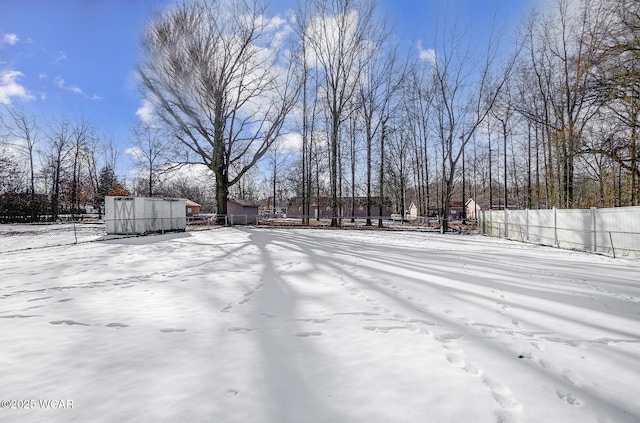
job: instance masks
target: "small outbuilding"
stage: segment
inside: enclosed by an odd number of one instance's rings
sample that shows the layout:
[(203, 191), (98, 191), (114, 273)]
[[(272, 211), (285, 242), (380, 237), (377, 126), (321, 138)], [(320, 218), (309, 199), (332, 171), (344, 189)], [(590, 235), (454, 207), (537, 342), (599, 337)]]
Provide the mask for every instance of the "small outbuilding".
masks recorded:
[(202, 205), (188, 199), (184, 199), (184, 201), (186, 205), (186, 215), (189, 217), (200, 214)]
[(405, 219), (409, 221), (414, 221), (417, 219), (418, 215), (418, 209), (414, 202), (411, 202), (411, 203), (405, 212)]
[(134, 234), (141, 235), (158, 232), (177, 231), (186, 231), (186, 211), (184, 199), (119, 196), (105, 196), (105, 218), (107, 234), (128, 235)]
[(257, 224), (258, 222), (259, 204), (247, 201), (234, 199), (227, 199), (227, 220), (230, 225), (238, 225)]

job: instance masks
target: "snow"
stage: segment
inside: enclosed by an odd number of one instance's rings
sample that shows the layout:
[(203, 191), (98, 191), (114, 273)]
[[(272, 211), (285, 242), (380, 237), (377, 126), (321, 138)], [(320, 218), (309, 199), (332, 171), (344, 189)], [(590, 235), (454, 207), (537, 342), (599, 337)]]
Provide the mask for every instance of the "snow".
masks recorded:
[[(640, 384), (640, 263), (483, 237), (388, 231), (222, 228), (216, 230), (113, 240), (0, 254), (0, 400), (16, 400), (13, 408), (0, 410), (0, 421), (24, 422), (123, 421), (150, 422), (500, 422), (640, 422), (637, 388)], [(29, 409), (19, 400), (61, 400), (56, 410), (37, 403)]]
[(6, 224), (0, 225), (0, 253), (19, 250), (71, 244), (78, 242), (86, 242), (96, 240), (102, 238), (105, 233), (105, 225), (102, 223), (59, 223), (57, 224)]

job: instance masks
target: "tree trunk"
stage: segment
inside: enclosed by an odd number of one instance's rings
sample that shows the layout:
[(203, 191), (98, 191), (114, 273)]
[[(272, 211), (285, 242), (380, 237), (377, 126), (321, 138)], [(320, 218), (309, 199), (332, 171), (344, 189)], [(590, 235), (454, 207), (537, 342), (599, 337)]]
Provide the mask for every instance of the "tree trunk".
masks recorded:
[(331, 213), (332, 213), (330, 226), (335, 227), (340, 226), (337, 217), (339, 213), (338, 208), (339, 208), (338, 199), (338, 148), (339, 126), (339, 116), (335, 115), (332, 118), (331, 147), (330, 153), (331, 155), (331, 162), (330, 166), (331, 176)]
[(383, 122), (382, 125), (380, 143), (380, 157), (379, 180), (379, 212), (378, 227), (383, 229), (383, 221), (384, 195), (384, 168), (385, 158), (384, 154), (385, 148), (386, 126), (386, 122)]

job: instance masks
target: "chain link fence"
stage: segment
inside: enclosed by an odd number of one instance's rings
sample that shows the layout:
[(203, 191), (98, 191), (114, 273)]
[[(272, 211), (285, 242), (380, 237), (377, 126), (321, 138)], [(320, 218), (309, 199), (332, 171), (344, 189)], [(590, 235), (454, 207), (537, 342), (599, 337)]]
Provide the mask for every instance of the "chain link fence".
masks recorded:
[[(147, 235), (178, 231), (191, 231), (212, 229), (222, 226), (216, 224), (216, 219), (205, 218), (187, 218), (185, 227), (184, 223), (175, 227), (175, 219), (150, 218), (140, 219), (127, 219), (116, 224), (107, 219), (99, 221), (88, 222), (84, 221), (72, 221), (61, 223), (15, 224), (6, 224), (0, 225), (0, 253), (57, 246), (61, 246), (106, 239)], [(244, 219), (235, 218), (236, 222)]]
[(68, 223), (44, 224), (10, 224), (0, 225), (0, 253), (30, 249), (73, 244), (92, 241), (102, 238), (106, 235), (106, 231), (104, 223), (94, 222), (90, 223), (84, 222), (66, 222)]
[(640, 259), (640, 206), (603, 209), (561, 209), (533, 210), (491, 210), (479, 212), (479, 225), (481, 233), (490, 236), (506, 238), (561, 248), (602, 254), (617, 257)]

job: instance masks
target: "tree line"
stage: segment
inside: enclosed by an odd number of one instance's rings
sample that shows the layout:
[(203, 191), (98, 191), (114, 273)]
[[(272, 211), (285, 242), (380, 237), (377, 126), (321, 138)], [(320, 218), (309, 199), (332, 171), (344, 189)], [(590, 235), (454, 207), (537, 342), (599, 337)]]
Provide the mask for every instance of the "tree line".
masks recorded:
[[(306, 222), (325, 198), (333, 216), (332, 225), (340, 225), (340, 217), (354, 215), (355, 205), (364, 203), (370, 226), (386, 204), (403, 214), (411, 201), (423, 217), (431, 213), (447, 218), (452, 204), (472, 198), (484, 201), (483, 208), (563, 208), (638, 205), (640, 171), (637, 142), (640, 111), (640, 2), (627, 0), (554, 0), (545, 10), (533, 10), (523, 17), (516, 33), (500, 32), (497, 23), (486, 37), (474, 37), (467, 22), (448, 12), (438, 16), (433, 25), (433, 38), (410, 51), (403, 49), (398, 36), (370, 0), (299, 1), (293, 19), (268, 18), (266, 4), (260, 0), (197, 0), (181, 3), (150, 20), (142, 41), (143, 58), (136, 72), (155, 119), (135, 126), (136, 156), (141, 176), (132, 191), (153, 195), (162, 191), (163, 177), (179, 166), (204, 165), (212, 176), (206, 187), (214, 193), (218, 214), (226, 214), (227, 197), (296, 201)], [(90, 175), (91, 169), (74, 147), (57, 153), (53, 141), (47, 186), (52, 207), (57, 194), (55, 156), (67, 162), (68, 192), (80, 192), (80, 168)], [(71, 147), (82, 133), (82, 121), (67, 127)], [(282, 147), (293, 138), (296, 148)]]
[(96, 135), (95, 130), (88, 120), (81, 118), (73, 120), (64, 118), (47, 121), (18, 107), (5, 107), (2, 119), (5, 142), (2, 146), (0, 158), (0, 218), (4, 221), (24, 221), (57, 220), (60, 214), (80, 215), (88, 205), (95, 206), (101, 214), (105, 195), (125, 190), (119, 184), (114, 170), (117, 155), (112, 142), (104, 142)]
[(183, 177), (162, 178), (174, 168), (167, 164), (169, 143), (160, 130), (137, 123), (133, 125), (131, 133), (133, 144), (129, 153), (133, 156), (138, 176), (130, 180), (117, 172), (124, 153), (118, 143), (111, 136), (100, 134), (87, 118), (48, 118), (28, 113), (22, 108), (4, 106), (0, 126), (4, 140), (0, 148), (0, 222), (23, 222), (56, 221), (63, 215), (73, 219), (89, 213), (101, 217), (104, 213), (104, 199), (106, 195), (137, 195), (193, 198), (204, 203), (210, 202), (208, 191), (192, 178)]

